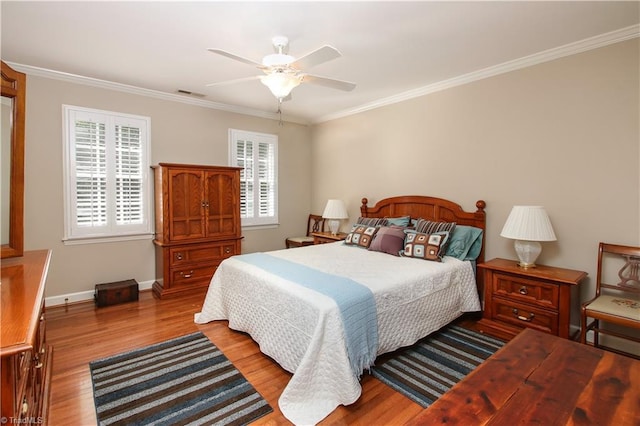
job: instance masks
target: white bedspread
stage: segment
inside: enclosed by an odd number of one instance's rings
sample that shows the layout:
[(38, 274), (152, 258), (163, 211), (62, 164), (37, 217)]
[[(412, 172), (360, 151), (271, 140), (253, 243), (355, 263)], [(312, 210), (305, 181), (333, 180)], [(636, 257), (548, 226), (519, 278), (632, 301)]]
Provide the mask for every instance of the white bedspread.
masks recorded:
[[(232, 257), (222, 262), (213, 277), (201, 312), (195, 315), (195, 323), (206, 323), (215, 320), (229, 320), (229, 327), (249, 333), (260, 346), (261, 351), (274, 359), (293, 376), (279, 399), (279, 406), (285, 417), (295, 424), (316, 424), (339, 406), (354, 403), (362, 393), (358, 378), (351, 370), (345, 346), (342, 322), (336, 303), (330, 298), (241, 261), (241, 257)], [(370, 288), (375, 298), (378, 317), (378, 355), (413, 343), (450, 322), (464, 312), (481, 310), (471, 263), (448, 257), (441, 263), (393, 256), (337, 243), (269, 252), (273, 256), (277, 256), (334, 274), (348, 277)]]

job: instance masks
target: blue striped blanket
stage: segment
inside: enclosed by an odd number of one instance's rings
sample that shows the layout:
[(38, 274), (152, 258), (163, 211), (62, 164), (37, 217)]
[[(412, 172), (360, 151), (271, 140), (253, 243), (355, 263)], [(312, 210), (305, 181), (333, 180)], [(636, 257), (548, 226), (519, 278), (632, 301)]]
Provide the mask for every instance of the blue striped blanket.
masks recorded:
[(330, 297), (337, 303), (342, 319), (346, 342), (346, 347), (352, 370), (356, 377), (360, 377), (363, 371), (373, 365), (376, 356), (378, 343), (377, 314), (374, 297), (370, 289), (348, 278), (330, 274), (310, 267), (263, 253), (252, 253), (234, 257), (235, 259), (251, 264), (271, 273)]

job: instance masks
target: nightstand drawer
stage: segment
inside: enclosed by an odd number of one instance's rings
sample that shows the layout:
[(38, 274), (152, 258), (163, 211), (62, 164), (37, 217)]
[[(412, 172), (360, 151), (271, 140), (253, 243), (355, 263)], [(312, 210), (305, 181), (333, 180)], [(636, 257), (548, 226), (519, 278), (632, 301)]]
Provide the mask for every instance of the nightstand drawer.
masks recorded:
[(338, 241), (343, 241), (348, 234), (340, 232), (334, 235), (329, 232), (313, 232), (311, 235), (313, 236), (315, 245), (319, 244), (332, 243)]
[(500, 296), (507, 297), (513, 300), (528, 303), (532, 303), (544, 308), (558, 310), (559, 290), (558, 285), (548, 284), (540, 281), (536, 281), (521, 277), (507, 274), (497, 273), (493, 273), (493, 292), (495, 296)]
[(556, 335), (558, 334), (558, 313), (552, 312), (530, 305), (518, 303), (512, 300), (495, 297), (492, 301), (492, 310), (494, 319), (520, 327), (528, 327)]
[(509, 339), (517, 334), (524, 328), (531, 328), (567, 338), (571, 337), (569, 331), (571, 307), (571, 290), (587, 276), (587, 272), (541, 265), (531, 268), (522, 268), (513, 260), (497, 258), (477, 265), (484, 283), (484, 308), (483, 317), (478, 323), (481, 330)]

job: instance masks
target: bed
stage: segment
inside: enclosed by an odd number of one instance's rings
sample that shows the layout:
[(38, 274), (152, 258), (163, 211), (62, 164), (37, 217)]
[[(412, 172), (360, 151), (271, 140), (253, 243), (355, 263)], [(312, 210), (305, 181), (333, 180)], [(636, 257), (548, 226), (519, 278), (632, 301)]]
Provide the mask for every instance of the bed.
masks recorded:
[[(293, 249), (234, 256), (222, 262), (212, 278), (201, 312), (195, 315), (195, 323), (205, 323), (216, 320), (228, 320), (231, 329), (247, 332), (259, 345), (262, 352), (275, 360), (293, 375), (279, 399), (279, 406), (284, 416), (295, 424), (315, 424), (332, 412), (337, 406), (354, 403), (361, 394), (360, 378), (363, 371), (373, 365), (376, 356), (411, 344), (452, 321), (464, 313), (481, 310), (475, 275), (475, 262), (484, 260), (485, 202), (478, 200), (476, 212), (466, 212), (456, 203), (439, 198), (423, 196), (400, 196), (383, 199), (370, 208), (367, 199), (362, 199), (361, 216), (345, 241)], [(371, 250), (383, 240), (383, 231), (398, 233), (398, 227), (407, 225), (403, 235), (413, 234), (417, 239), (424, 224), (443, 226), (448, 230), (429, 228), (429, 244), (434, 244), (431, 237), (449, 237), (463, 228), (473, 229), (475, 235), (473, 260), (463, 260), (467, 254), (443, 252), (437, 261), (426, 260), (403, 248), (403, 256), (388, 250)], [(361, 243), (368, 238), (371, 245), (367, 248)], [(369, 237), (372, 227), (377, 234)], [(455, 222), (455, 228), (447, 227)]]

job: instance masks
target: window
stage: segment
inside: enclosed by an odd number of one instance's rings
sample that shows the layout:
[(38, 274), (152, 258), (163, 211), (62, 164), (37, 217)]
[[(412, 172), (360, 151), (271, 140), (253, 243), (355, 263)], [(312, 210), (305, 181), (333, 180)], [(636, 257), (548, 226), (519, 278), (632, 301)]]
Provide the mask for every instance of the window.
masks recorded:
[(117, 239), (148, 238), (152, 233), (150, 174), (149, 169), (149, 140), (150, 118), (64, 105), (64, 117), (65, 241), (80, 240), (87, 242), (101, 241), (105, 238)]
[(229, 134), (229, 147), (230, 165), (241, 167), (240, 178), (240, 203), (242, 226), (274, 225), (278, 223), (277, 188), (277, 136), (273, 135), (230, 129)]

